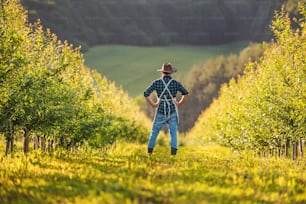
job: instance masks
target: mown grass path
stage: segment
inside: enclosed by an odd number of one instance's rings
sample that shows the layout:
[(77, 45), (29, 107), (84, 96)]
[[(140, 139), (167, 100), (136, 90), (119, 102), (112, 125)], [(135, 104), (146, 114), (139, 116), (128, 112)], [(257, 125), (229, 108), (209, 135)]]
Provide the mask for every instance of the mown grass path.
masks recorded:
[(49, 155), (44, 155), (38, 152), (33, 152), (27, 156), (17, 155), (13, 158), (9, 157), (2, 158), (0, 170), (0, 197), (1, 203), (306, 203), (306, 175), (305, 160), (292, 161), (287, 159), (263, 158), (254, 158), (245, 154), (234, 153), (227, 149), (219, 146), (195, 147), (180, 147), (177, 157), (171, 156), (168, 147), (157, 147), (152, 157), (147, 155), (145, 146), (126, 144), (121, 144), (105, 153), (101, 152), (87, 152), (83, 151), (74, 153), (59, 151)]

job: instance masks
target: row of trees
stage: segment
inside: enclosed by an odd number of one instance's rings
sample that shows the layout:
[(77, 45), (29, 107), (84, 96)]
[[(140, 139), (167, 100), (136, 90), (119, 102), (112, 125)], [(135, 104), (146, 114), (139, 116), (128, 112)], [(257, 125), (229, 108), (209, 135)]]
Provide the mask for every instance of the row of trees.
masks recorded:
[(201, 113), (205, 109), (212, 103), (213, 99), (217, 97), (222, 84), (229, 82), (232, 77), (236, 78), (243, 73), (244, 67), (249, 61), (253, 61), (257, 60), (262, 56), (265, 49), (268, 45), (266, 44), (259, 44), (251, 44), (247, 47), (242, 50), (238, 55), (234, 54), (230, 54), (229, 56), (220, 56), (214, 59), (211, 59), (201, 65), (195, 65), (191, 70), (187, 78), (184, 82), (190, 92), (190, 98), (188, 102), (180, 111), (180, 113), (185, 120), (182, 121), (180, 125), (180, 130), (184, 132), (190, 130)]
[(0, 136), (6, 139), (6, 154), (13, 151), (14, 141), (22, 131), (23, 137), (23, 151), (28, 153), (30, 140), (34, 139), (34, 146), (47, 149), (47, 140), (50, 148), (55, 146), (74, 147), (85, 142), (93, 146), (102, 146), (114, 142), (118, 137), (142, 141), (148, 133), (149, 122), (134, 103), (125, 93), (96, 72), (84, 67), (83, 57), (79, 48), (75, 48), (66, 42), (59, 41), (56, 35), (47, 30), (45, 31), (39, 21), (33, 24), (28, 24), (27, 13), (17, 0), (2, 0), (0, 10), (0, 132)]
[(290, 17), (283, 11), (275, 13), (275, 19), (272, 24), (271, 28), (275, 36), (275, 42), (270, 45), (265, 52), (264, 55), (258, 63), (249, 63), (245, 70), (244, 76), (239, 78), (238, 80), (232, 79), (229, 85), (224, 85), (221, 90), (219, 98), (213, 102), (209, 109), (202, 113), (193, 129), (189, 133), (190, 137), (194, 137), (194, 142), (198, 143), (215, 142), (226, 145), (238, 150), (253, 150), (260, 153), (282, 155), (288, 156), (291, 149), (293, 159), (297, 158), (299, 152), (303, 157), (303, 147), (306, 137), (306, 68), (305, 60), (306, 58), (306, 31), (305, 22), (306, 12), (304, 4), (300, 4), (300, 10), (301, 18), (295, 22), (299, 29), (292, 29)]

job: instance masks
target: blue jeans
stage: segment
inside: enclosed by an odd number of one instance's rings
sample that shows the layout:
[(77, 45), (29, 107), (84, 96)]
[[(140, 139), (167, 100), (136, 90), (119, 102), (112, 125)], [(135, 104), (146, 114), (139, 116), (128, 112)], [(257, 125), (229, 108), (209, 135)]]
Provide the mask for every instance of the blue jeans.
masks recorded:
[(175, 112), (170, 115), (170, 116), (158, 113), (156, 115), (153, 125), (151, 134), (149, 140), (148, 144), (148, 148), (154, 148), (156, 141), (158, 135), (160, 131), (166, 123), (169, 125), (170, 134), (171, 138), (170, 144), (172, 148), (177, 148), (177, 126), (178, 128), (177, 120), (177, 116), (176, 112)]

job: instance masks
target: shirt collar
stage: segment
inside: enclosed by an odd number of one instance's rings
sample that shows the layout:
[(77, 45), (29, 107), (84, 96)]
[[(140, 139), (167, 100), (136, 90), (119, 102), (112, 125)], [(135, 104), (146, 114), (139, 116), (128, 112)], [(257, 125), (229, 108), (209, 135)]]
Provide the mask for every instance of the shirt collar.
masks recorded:
[(169, 76), (162, 76), (163, 79), (171, 79), (173, 77)]

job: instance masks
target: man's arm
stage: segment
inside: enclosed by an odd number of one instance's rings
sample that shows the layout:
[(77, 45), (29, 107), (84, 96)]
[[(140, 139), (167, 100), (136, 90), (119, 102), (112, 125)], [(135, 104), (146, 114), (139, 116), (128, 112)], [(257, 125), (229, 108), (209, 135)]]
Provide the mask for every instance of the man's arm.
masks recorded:
[(176, 98), (173, 99), (173, 104), (174, 102), (177, 106), (178, 107), (182, 106), (187, 100), (189, 97), (189, 96), (187, 93), (186, 95), (182, 95), (181, 99), (179, 100), (181, 101), (176, 101)]
[(147, 96), (145, 97), (147, 101), (153, 108), (157, 108), (159, 104), (159, 101), (156, 102), (156, 103), (152, 100), (150, 96)]
[(179, 107), (183, 105), (187, 100), (189, 97), (189, 93), (187, 89), (180, 83), (178, 81), (178, 91), (181, 92), (182, 96), (180, 100), (180, 101), (173, 100), (173, 104), (174, 102), (178, 108)]

